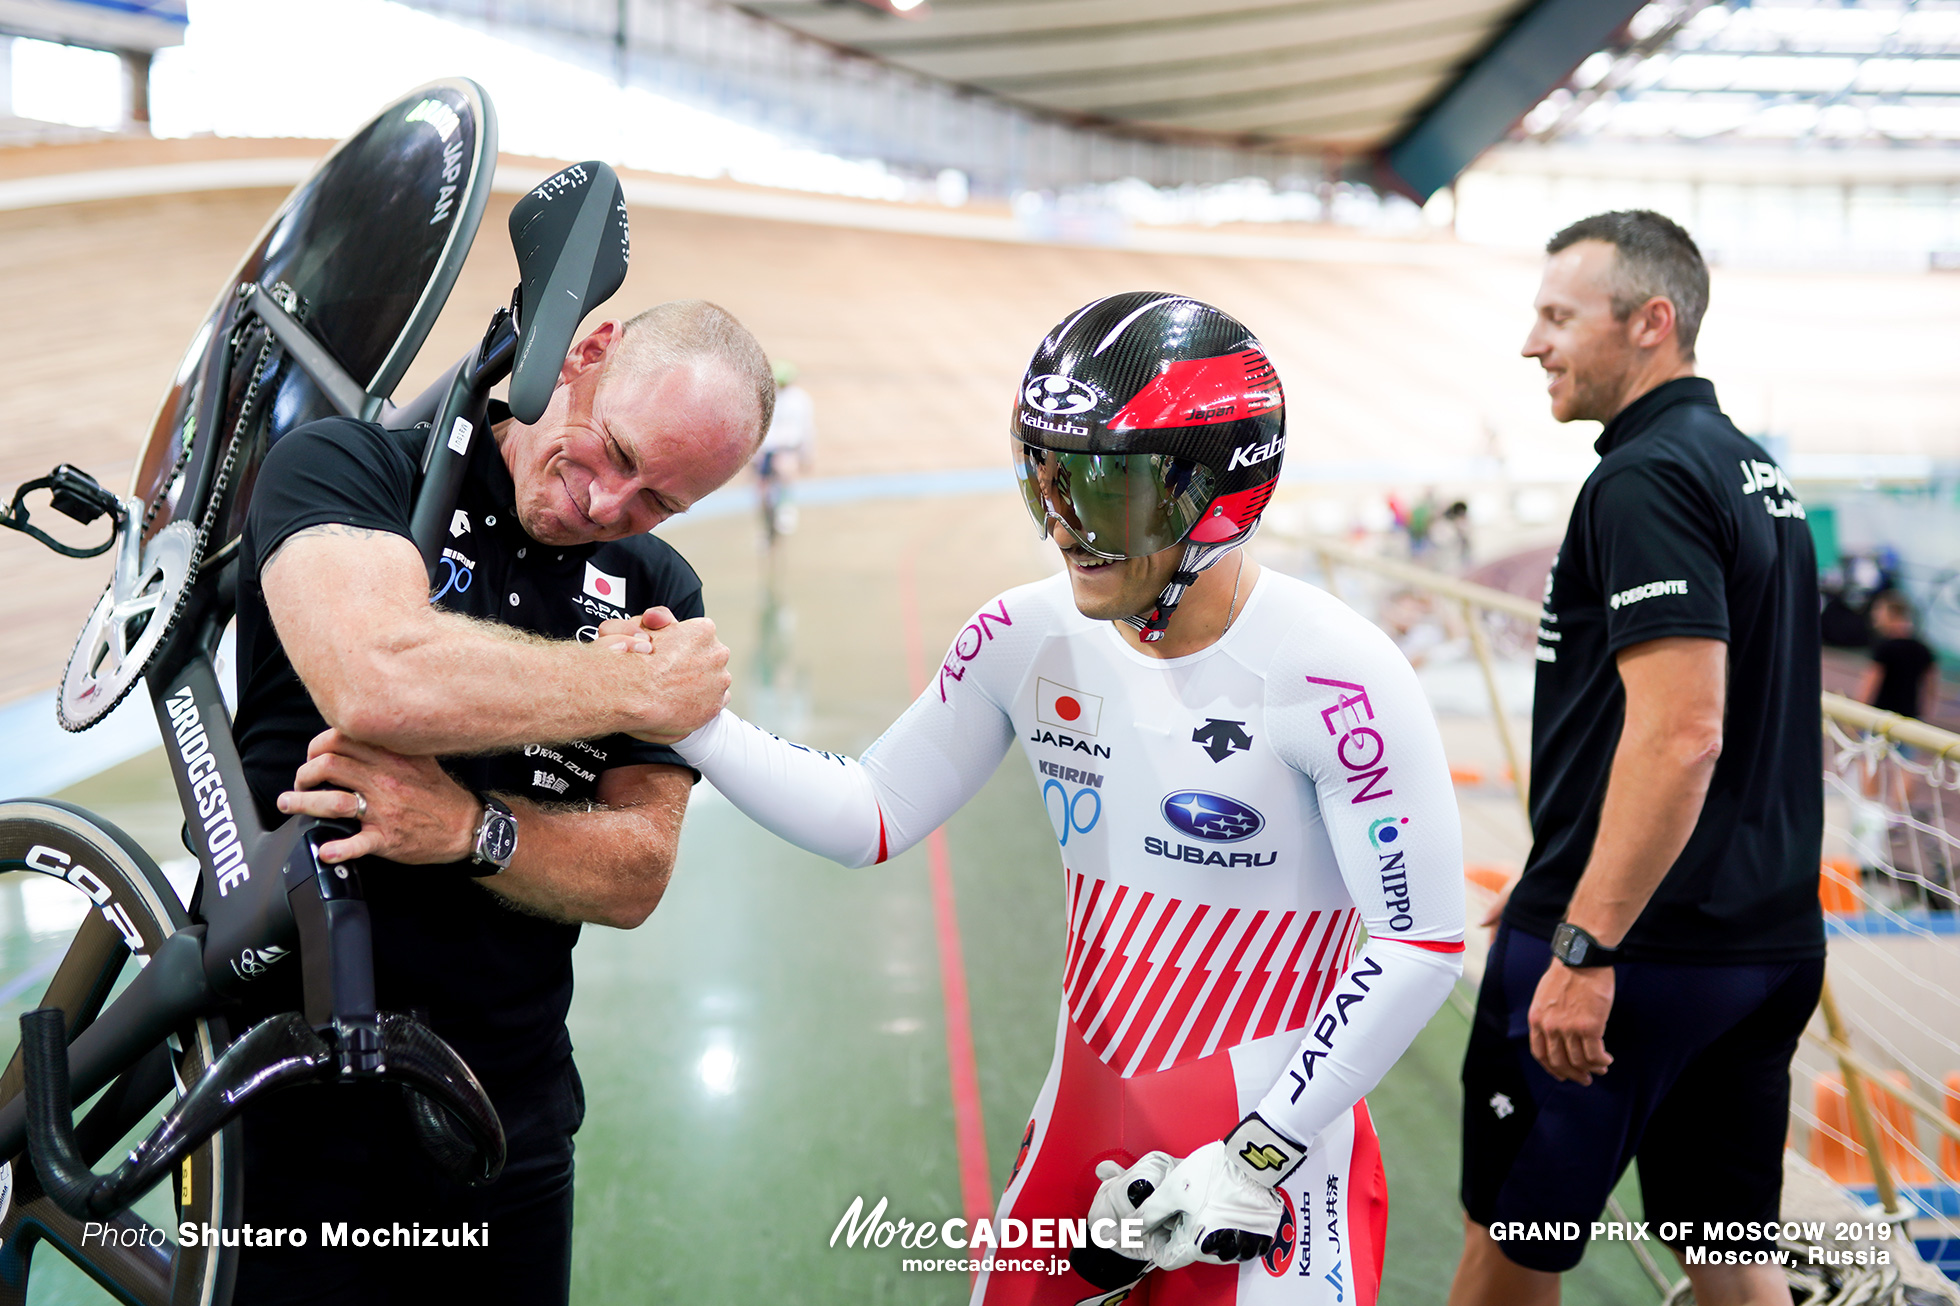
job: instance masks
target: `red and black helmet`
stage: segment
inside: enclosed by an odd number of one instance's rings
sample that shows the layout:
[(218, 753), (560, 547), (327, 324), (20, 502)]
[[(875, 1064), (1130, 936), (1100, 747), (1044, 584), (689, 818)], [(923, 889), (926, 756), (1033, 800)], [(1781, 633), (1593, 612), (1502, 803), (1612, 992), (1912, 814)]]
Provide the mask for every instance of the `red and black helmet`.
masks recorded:
[(1167, 293), (1133, 292), (1097, 300), (1068, 317), (1040, 344), (1023, 379), (1013, 416), (1014, 455), (1024, 495), (1038, 526), (1059, 518), (1086, 550), (1110, 558), (1142, 556), (1182, 543), (1230, 546), (1250, 534), (1276, 485), (1285, 443), (1284, 400), (1279, 380), (1257, 338), (1239, 321), (1204, 302)]
[(1156, 292), (1134, 292), (1097, 300), (1068, 317), (1040, 344), (1021, 383), (1012, 421), (1013, 454), (1023, 499), (1044, 535), (1057, 520), (1083, 549), (1107, 559), (1145, 556), (1182, 544), (1187, 553), (1155, 613), (1138, 621), (1149, 640), (1160, 634), (1184, 588), (1208, 565), (1252, 533), (1276, 486), (1285, 444), (1285, 410), (1281, 384), (1262, 346), (1244, 325), (1216, 308), (1188, 297)]

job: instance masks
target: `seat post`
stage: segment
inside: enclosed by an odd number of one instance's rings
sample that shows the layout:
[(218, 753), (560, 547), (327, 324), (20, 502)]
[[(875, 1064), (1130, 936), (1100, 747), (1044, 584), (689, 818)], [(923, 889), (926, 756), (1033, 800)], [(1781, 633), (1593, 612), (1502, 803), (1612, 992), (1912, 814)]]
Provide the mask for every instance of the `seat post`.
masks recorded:
[(342, 1077), (372, 1074), (382, 1070), (382, 1046), (377, 1019), (374, 989), (371, 921), (358, 870), (347, 864), (330, 865), (319, 861), (319, 846), (351, 832), (329, 823), (310, 828), (295, 856), (310, 860), (312, 874), (289, 875), (288, 897), (299, 932), (305, 1018), (315, 1029), (331, 1034)]

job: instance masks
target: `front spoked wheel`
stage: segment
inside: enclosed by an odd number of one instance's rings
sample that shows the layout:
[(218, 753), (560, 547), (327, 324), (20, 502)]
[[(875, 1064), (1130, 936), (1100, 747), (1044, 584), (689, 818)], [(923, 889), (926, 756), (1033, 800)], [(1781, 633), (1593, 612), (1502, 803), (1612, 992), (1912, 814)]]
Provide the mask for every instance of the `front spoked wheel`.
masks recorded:
[[(160, 944), (189, 921), (173, 889), (147, 853), (118, 828), (69, 804), (39, 799), (0, 802), (0, 1047), (18, 1043), (18, 1016), (39, 1006), (63, 1011), (70, 1041), (89, 1024)], [(132, 1209), (104, 1222), (81, 1222), (67, 1215), (42, 1191), (24, 1147), (0, 1164), (0, 1306), (26, 1303), (30, 1271), (53, 1250), (64, 1256), (117, 1301), (153, 1306), (227, 1306), (231, 1293), (237, 1250), (205, 1245), (218, 1237), (179, 1244), (178, 1225), (214, 1230), (237, 1229), (242, 1178), (238, 1125), (234, 1121), (189, 1156), (174, 1178)], [(78, 1119), (77, 1139), (91, 1164), (147, 1133), (160, 1108), (200, 1077), (225, 1046), (229, 1034), (221, 1017), (195, 1018), (110, 1083)], [(23, 1091), (21, 1064), (17, 1045), (0, 1079), (0, 1104), (12, 1103)]]

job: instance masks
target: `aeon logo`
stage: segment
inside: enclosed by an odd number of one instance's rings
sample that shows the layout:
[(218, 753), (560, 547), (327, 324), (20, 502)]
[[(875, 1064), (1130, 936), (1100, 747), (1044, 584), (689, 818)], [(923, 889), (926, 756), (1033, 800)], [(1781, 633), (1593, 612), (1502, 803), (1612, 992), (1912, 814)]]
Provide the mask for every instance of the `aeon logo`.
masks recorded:
[(1086, 412), (1096, 406), (1100, 397), (1084, 383), (1073, 378), (1057, 374), (1044, 374), (1029, 381), (1024, 391), (1024, 402), (1052, 416), (1068, 416)]
[(1162, 802), (1162, 813), (1168, 824), (1185, 835), (1212, 842), (1231, 842), (1253, 837), (1264, 827), (1263, 817), (1253, 808), (1232, 798), (1202, 791), (1181, 791), (1167, 796)]

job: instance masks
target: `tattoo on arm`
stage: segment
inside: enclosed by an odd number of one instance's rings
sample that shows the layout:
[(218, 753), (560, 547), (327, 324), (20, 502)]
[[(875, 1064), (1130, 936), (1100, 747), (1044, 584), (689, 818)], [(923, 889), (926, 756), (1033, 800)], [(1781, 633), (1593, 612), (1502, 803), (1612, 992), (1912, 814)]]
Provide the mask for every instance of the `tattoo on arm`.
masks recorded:
[[(261, 570), (262, 574), (296, 541), (309, 538), (336, 538), (358, 540), (371, 540), (384, 538), (407, 539), (396, 532), (356, 526), (343, 523), (322, 523), (296, 531), (285, 539), (266, 561)], [(477, 636), (536, 647), (550, 647), (562, 645), (568, 641), (551, 639), (527, 630), (486, 619), (455, 613), (442, 613), (442, 620), (463, 623)]]
[(335, 537), (367, 540), (396, 533), (340, 523), (323, 523), (296, 531), (281, 542), (264, 564), (260, 571), (267, 569), (295, 541), (307, 538)]

